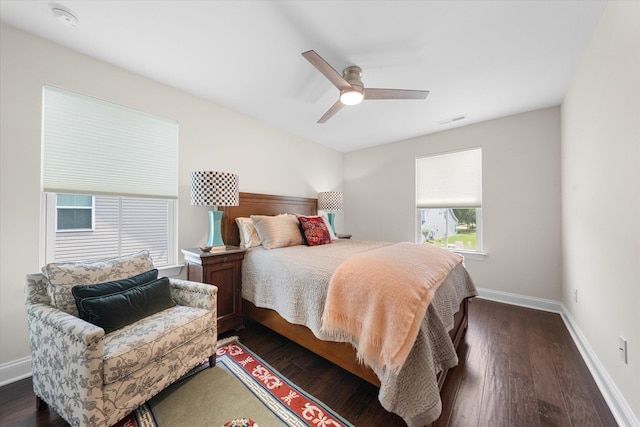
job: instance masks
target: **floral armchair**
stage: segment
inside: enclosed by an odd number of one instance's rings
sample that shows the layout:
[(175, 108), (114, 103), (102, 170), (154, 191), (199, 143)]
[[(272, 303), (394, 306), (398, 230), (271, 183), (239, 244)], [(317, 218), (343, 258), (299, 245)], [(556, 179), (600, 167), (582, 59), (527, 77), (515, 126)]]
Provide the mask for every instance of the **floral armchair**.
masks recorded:
[(171, 298), (174, 305), (108, 333), (102, 328), (79, 318), (78, 311), (71, 291), (74, 284), (92, 285), (115, 280), (125, 279), (154, 268), (147, 251), (137, 254), (94, 263), (62, 264), (49, 264), (39, 273), (27, 275), (25, 293), (28, 330), (32, 355), (33, 383), (38, 409), (44, 409), (49, 405), (73, 426), (111, 426), (208, 358), (210, 366), (214, 366), (217, 335), (217, 287), (200, 283), (168, 278)]

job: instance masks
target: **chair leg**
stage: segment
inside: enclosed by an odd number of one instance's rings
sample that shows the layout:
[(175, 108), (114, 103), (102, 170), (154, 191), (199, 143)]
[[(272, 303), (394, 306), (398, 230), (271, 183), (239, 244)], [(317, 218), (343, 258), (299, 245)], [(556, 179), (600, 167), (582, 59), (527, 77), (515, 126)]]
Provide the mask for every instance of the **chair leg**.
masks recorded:
[(216, 363), (216, 358), (215, 354), (210, 356), (209, 357), (209, 364), (210, 368), (211, 368), (215, 367)]
[(36, 396), (36, 407), (37, 411), (43, 411), (47, 409), (48, 408), (48, 404), (42, 399), (38, 396)]

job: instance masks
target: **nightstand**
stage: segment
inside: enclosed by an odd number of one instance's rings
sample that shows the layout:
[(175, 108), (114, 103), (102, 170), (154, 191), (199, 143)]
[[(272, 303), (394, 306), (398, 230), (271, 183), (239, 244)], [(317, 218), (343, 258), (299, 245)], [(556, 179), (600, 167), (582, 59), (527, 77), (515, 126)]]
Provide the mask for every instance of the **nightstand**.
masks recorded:
[(336, 233), (336, 237), (339, 239), (350, 239), (352, 236), (352, 234), (344, 234)]
[(182, 250), (187, 266), (187, 280), (215, 285), (218, 289), (217, 298), (217, 329), (219, 334), (229, 330), (242, 328), (241, 302), (242, 298), (242, 281), (241, 276), (242, 266), (245, 250), (235, 246), (227, 246), (223, 249), (214, 247), (211, 252), (202, 252), (199, 248), (187, 249)]

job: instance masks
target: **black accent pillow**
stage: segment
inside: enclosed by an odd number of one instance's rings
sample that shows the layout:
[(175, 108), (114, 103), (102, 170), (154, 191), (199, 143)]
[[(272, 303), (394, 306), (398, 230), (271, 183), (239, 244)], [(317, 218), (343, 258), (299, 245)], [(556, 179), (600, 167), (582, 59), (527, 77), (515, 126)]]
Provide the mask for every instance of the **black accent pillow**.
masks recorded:
[(72, 287), (72, 291), (78, 310), (80, 318), (88, 322), (88, 314), (81, 307), (80, 302), (82, 299), (90, 297), (102, 296), (120, 292), (124, 290), (129, 289), (142, 284), (150, 282), (158, 278), (158, 269), (153, 269), (148, 271), (126, 279), (90, 285), (77, 285)]
[(169, 279), (165, 277), (159, 279), (112, 294), (84, 298), (80, 302), (80, 306), (88, 315), (87, 321), (104, 329), (106, 334), (165, 309), (176, 306), (171, 296)]

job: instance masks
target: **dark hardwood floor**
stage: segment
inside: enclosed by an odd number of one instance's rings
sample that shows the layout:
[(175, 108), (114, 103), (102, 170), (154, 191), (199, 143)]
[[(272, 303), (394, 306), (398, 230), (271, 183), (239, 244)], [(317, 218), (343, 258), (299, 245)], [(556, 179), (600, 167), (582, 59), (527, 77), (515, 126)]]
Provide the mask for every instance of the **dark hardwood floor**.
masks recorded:
[[(451, 426), (613, 426), (617, 425), (562, 321), (559, 315), (482, 300), (476, 298), (470, 306), (470, 325), (462, 345), (459, 365), (450, 371), (442, 392), (443, 410), (440, 418), (432, 427)], [(238, 333), (241, 342), (259, 355), (268, 363), (296, 384), (321, 400), (357, 426), (406, 426), (400, 418), (385, 411), (377, 401), (377, 389), (284, 338), (247, 319), (245, 328)], [(0, 388), (0, 426), (68, 426), (52, 410), (37, 412), (30, 378)]]

